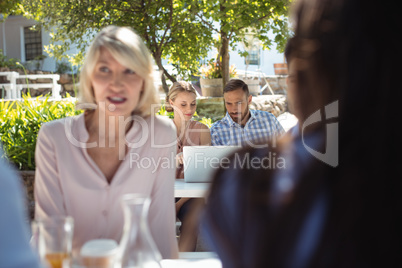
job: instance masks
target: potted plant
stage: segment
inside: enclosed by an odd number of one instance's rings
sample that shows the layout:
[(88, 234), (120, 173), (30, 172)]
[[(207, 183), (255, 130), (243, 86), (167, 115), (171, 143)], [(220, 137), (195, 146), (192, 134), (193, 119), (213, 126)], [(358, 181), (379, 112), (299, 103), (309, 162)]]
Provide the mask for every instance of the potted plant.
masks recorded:
[(275, 75), (288, 75), (288, 68), (287, 63), (274, 63), (274, 69)]
[[(203, 96), (218, 97), (223, 97), (223, 84), (222, 73), (221, 62), (210, 59), (208, 63), (202, 66), (200, 70), (201, 74), (200, 82), (202, 94)], [(236, 70), (234, 65), (231, 65), (229, 68), (230, 77), (236, 77)]]

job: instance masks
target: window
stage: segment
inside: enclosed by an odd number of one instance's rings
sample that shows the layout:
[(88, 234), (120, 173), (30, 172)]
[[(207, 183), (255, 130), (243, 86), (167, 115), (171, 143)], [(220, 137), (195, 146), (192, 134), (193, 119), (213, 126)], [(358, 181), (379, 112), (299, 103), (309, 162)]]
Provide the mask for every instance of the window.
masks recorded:
[(245, 59), (245, 64), (248, 65), (260, 65), (260, 57), (259, 48), (257, 46), (253, 46), (253, 48), (252, 49), (248, 51), (248, 55)]
[(41, 35), (41, 31), (32, 30), (30, 26), (28, 27), (24, 27), (24, 32), (25, 52), (25, 59), (26, 61), (33, 60), (38, 56), (42, 55), (42, 46)]

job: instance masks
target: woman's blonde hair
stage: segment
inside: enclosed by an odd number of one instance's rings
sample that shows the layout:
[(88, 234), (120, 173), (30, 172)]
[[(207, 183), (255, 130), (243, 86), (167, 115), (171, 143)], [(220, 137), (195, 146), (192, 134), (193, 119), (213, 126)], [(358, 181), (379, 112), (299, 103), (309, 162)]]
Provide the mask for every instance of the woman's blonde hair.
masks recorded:
[(178, 94), (182, 92), (187, 92), (192, 93), (196, 95), (196, 91), (192, 84), (188, 82), (182, 81), (178, 81), (180, 82), (174, 82), (172, 86), (170, 88), (168, 93), (166, 97), (165, 107), (166, 111), (171, 112), (173, 111), (173, 109), (170, 104), (169, 100), (170, 100), (174, 101)]
[(157, 96), (154, 84), (153, 71), (153, 63), (150, 52), (139, 35), (134, 32), (130, 27), (107, 26), (98, 33), (94, 39), (87, 53), (86, 58), (82, 67), (80, 77), (80, 103), (85, 105), (92, 104), (96, 104), (91, 80), (95, 67), (100, 55), (101, 48), (106, 48), (117, 61), (124, 66), (131, 69), (145, 80), (137, 107), (133, 107), (133, 113), (142, 116), (150, 115), (152, 111), (150, 108), (152, 104), (159, 104), (159, 100)]

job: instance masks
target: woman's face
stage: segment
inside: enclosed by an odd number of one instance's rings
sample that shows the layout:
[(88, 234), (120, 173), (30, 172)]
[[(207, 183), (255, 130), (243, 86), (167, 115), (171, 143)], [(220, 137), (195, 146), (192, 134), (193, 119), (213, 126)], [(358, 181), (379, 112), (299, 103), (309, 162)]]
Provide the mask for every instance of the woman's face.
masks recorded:
[(186, 121), (190, 120), (194, 114), (196, 110), (196, 96), (194, 93), (188, 92), (179, 92), (173, 102), (171, 99), (169, 104), (173, 107), (175, 116), (179, 116), (185, 120)]
[(97, 103), (99, 112), (103, 111), (106, 115), (113, 116), (122, 116), (126, 117), (130, 116), (139, 103), (141, 93), (143, 89), (144, 80), (132, 70), (122, 65), (117, 61), (115, 59), (107, 49), (101, 48), (99, 57), (92, 75), (92, 84), (96, 103)]

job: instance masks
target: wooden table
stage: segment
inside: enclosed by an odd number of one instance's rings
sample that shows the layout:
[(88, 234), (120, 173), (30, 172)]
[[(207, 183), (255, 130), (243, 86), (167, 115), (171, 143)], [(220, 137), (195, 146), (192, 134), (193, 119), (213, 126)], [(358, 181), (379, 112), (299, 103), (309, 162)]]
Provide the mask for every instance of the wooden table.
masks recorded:
[(174, 193), (175, 197), (181, 197), (196, 198), (205, 197), (205, 196), (208, 191), (211, 184), (212, 183), (187, 183), (182, 179), (176, 179), (175, 184), (175, 188)]

